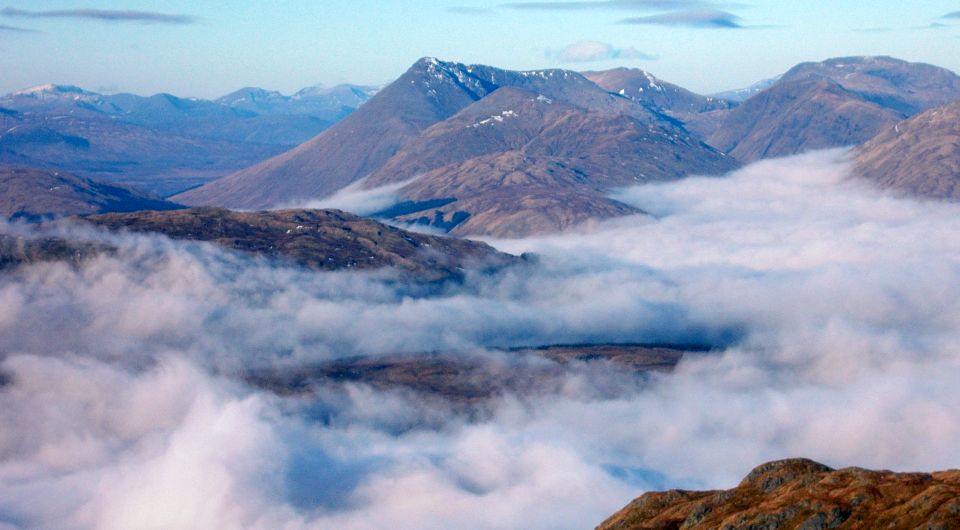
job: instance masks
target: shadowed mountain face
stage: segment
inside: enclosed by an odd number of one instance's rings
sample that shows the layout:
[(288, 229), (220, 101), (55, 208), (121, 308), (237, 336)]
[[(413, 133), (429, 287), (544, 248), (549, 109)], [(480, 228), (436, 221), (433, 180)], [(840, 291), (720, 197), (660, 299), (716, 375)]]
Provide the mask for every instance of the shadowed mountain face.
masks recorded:
[(460, 234), (515, 236), (556, 230), (587, 220), (636, 212), (603, 196), (610, 187), (679, 178), (690, 173), (719, 173), (736, 167), (735, 163), (693, 137), (675, 121), (650, 106), (606, 91), (576, 72), (557, 70), (518, 72), (423, 59), (343, 122), (289, 153), (176, 198), (192, 204), (207, 203), (248, 208), (265, 207), (299, 199), (324, 197), (362, 178), (365, 190), (416, 179), (399, 191), (401, 202), (429, 204), (454, 203), (442, 210), (407, 208), (394, 218), (426, 224)]
[(390, 268), (418, 280), (433, 281), (459, 278), (469, 269), (482, 270), (499, 268), (521, 262), (520, 258), (501, 253), (484, 243), (412, 233), (374, 221), (336, 210), (281, 210), (266, 212), (236, 212), (215, 208), (196, 208), (175, 211), (96, 215), (83, 218), (81, 222), (114, 231), (161, 234), (177, 240), (208, 241), (228, 249), (300, 265), (315, 270), (372, 270)]
[(0, 166), (0, 216), (9, 219), (21, 219), (31, 221), (74, 215), (145, 210), (169, 210), (183, 207), (125, 188), (101, 183), (63, 172), (26, 168)]
[(889, 128), (856, 150), (855, 174), (872, 181), (882, 187), (901, 191), (912, 196), (937, 199), (960, 200), (960, 102), (929, 110)]
[(927, 108), (960, 99), (960, 77), (950, 71), (930, 65), (902, 61), (886, 57), (852, 57), (832, 59), (819, 63), (803, 63), (788, 71), (777, 83), (747, 100), (731, 112), (716, 132), (709, 137), (708, 143), (744, 162), (799, 153), (808, 150), (857, 144), (867, 140), (899, 121)]
[(597, 530), (684, 529), (694, 530), (722, 528), (732, 530), (762, 529), (778, 530), (895, 528), (900, 529), (931, 528), (943, 529), (956, 528), (960, 517), (960, 470), (932, 473), (898, 473), (851, 468), (836, 470), (809, 460), (795, 459), (768, 463), (756, 468), (733, 490), (696, 492), (676, 490), (642, 495), (599, 526)]
[[(126, 183), (163, 195), (188, 188), (277, 154), (314, 136), (351, 112), (369, 96), (370, 90), (362, 87), (340, 87), (328, 90), (306, 89), (290, 97), (255, 89), (233, 94), (215, 102), (162, 94), (146, 97), (129, 94), (104, 95), (69, 86), (45, 85), (0, 97), (0, 162), (76, 172), (105, 181)], [(273, 94), (269, 105), (244, 105), (262, 93)]]

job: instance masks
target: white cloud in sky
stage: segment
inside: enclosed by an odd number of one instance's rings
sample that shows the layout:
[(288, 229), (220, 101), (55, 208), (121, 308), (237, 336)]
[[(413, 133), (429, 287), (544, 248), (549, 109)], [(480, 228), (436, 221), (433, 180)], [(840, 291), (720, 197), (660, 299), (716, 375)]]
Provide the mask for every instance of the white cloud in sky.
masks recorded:
[(584, 40), (574, 43), (558, 51), (550, 51), (550, 55), (563, 62), (592, 62), (617, 59), (624, 60), (653, 60), (658, 58), (654, 55), (648, 54), (631, 47), (619, 48), (604, 42)]

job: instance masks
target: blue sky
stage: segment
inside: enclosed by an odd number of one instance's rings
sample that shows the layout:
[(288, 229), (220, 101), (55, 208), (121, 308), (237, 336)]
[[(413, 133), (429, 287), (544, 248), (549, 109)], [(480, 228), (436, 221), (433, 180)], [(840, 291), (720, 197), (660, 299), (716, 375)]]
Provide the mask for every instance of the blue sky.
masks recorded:
[(288, 93), (307, 85), (344, 83), (381, 84), (398, 76), (416, 59), (424, 55), (516, 69), (559, 67), (583, 70), (630, 66), (643, 68), (664, 79), (704, 93), (744, 86), (784, 71), (798, 62), (844, 55), (891, 55), (909, 60), (928, 62), (960, 72), (960, 1), (844, 0), (749, 0), (730, 2), (703, 0), (601, 0), (526, 2), (463, 0), (322, 0), (228, 1), (56, 0), (0, 1), (0, 93), (49, 82), (79, 85), (87, 89), (150, 94), (163, 91), (185, 96), (214, 97), (244, 86), (260, 86)]

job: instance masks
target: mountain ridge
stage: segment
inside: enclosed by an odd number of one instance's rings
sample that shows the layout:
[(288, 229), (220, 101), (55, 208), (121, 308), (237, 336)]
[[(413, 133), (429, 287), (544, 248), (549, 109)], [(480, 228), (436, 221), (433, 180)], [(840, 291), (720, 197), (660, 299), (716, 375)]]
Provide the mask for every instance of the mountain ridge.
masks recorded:
[(960, 99), (960, 76), (946, 69), (928, 64), (909, 62), (884, 56), (830, 58), (820, 62), (800, 63), (785, 73), (771, 86), (752, 96), (730, 112), (717, 130), (706, 140), (709, 144), (743, 162), (750, 162), (763, 158), (797, 154), (806, 150), (847, 146), (862, 143), (905, 118), (926, 109)]
[[(292, 201), (323, 197), (354, 183), (367, 190), (415, 179), (398, 192), (399, 201), (428, 204), (444, 201), (452, 207), (424, 212), (408, 211), (396, 220), (427, 224), (461, 235), (491, 235), (511, 237), (561, 229), (591, 218), (602, 218), (639, 212), (604, 196), (609, 188), (641, 182), (679, 178), (690, 172), (719, 174), (737, 165), (696, 138), (659, 109), (607, 91), (577, 72), (555, 69), (520, 72), (479, 65), (467, 65), (424, 57), (348, 118), (316, 138), (281, 156), (176, 197), (189, 204), (213, 204), (244, 208), (261, 208)], [(492, 214), (495, 210), (504, 218), (524, 219), (512, 228)], [(582, 212), (562, 211), (572, 209), (576, 203)]]

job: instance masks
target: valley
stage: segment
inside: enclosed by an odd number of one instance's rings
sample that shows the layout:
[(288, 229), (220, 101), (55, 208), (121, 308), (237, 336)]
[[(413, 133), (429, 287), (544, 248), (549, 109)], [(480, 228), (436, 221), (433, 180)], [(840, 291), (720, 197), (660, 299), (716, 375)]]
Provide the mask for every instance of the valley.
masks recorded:
[(0, 529), (210, 529), (680, 529), (960, 528), (960, 201), (960, 77), (949, 53), (960, 12), (890, 3), (802, 6), (630, 1), (378, 4), (289, 2), (273, 6), (170, 3), (157, 12), (128, 2), (36, 5), (15, 1), (0, 9), (0, 60), (9, 76), (0, 103), (0, 476)]

